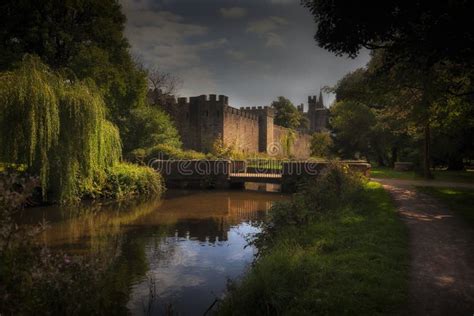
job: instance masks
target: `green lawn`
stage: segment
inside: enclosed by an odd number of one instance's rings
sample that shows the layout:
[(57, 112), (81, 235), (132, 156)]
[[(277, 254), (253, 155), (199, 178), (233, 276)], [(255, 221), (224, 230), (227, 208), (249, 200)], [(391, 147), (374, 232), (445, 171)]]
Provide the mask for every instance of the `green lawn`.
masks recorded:
[(474, 190), (470, 189), (446, 188), (422, 187), (418, 187), (418, 190), (433, 196), (441, 201), (446, 205), (454, 212), (458, 213), (474, 228)]
[[(373, 167), (371, 170), (371, 176), (374, 178), (389, 178), (393, 179), (416, 180), (423, 180), (424, 178), (413, 171), (408, 172), (396, 171), (390, 168), (384, 167)], [(459, 182), (474, 182), (474, 171), (455, 171), (437, 170), (433, 170), (434, 180), (446, 181)]]
[(363, 203), (321, 220), (300, 226), (292, 226), (278, 232), (277, 239), (270, 250), (261, 257), (238, 285), (232, 288), (219, 309), (219, 315), (354, 315), (400, 314), (407, 302), (408, 274), (409, 259), (407, 229), (398, 217), (390, 197), (379, 184), (369, 182), (363, 195)]

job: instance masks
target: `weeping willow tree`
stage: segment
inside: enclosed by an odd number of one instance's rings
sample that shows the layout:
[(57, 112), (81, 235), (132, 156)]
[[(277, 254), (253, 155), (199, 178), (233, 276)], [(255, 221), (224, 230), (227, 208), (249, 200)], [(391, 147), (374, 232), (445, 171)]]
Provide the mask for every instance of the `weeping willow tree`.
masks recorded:
[(118, 129), (105, 118), (105, 105), (101, 95), (90, 82), (70, 81), (53, 72), (36, 57), (26, 56), (16, 70), (0, 73), (0, 160), (9, 163), (24, 164), (30, 172), (39, 175), (44, 197), (53, 200), (64, 202), (78, 198), (82, 186), (91, 185), (94, 178), (103, 174), (105, 169), (119, 161), (121, 154), (121, 144)]

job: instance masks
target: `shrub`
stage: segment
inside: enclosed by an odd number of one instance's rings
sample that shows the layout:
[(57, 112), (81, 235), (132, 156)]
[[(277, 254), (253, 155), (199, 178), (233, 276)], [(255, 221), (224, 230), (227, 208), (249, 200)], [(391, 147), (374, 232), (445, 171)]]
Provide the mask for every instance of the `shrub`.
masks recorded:
[(135, 195), (160, 195), (164, 189), (163, 183), (161, 175), (151, 168), (127, 163), (119, 163), (107, 169), (105, 182), (100, 189), (100, 196), (108, 198), (114, 198), (118, 199)]
[(333, 142), (330, 133), (322, 132), (320, 133), (314, 133), (311, 137), (310, 149), (311, 151), (311, 156), (321, 158), (325, 158), (330, 156), (331, 150), (333, 146)]
[(337, 162), (333, 162), (326, 168), (318, 178), (310, 178), (305, 183), (301, 183), (298, 192), (293, 195), (290, 201), (277, 202), (272, 207), (270, 214), (270, 219), (264, 226), (263, 231), (256, 240), (255, 243), (262, 247), (267, 246), (268, 243), (278, 231), (288, 226), (296, 226), (303, 225), (326, 216), (337, 215), (338, 212), (351, 205), (357, 204), (364, 189), (364, 185), (367, 180), (363, 175), (357, 172), (350, 170), (348, 166)]
[(182, 144), (177, 130), (168, 114), (157, 108), (148, 106), (132, 110), (130, 115), (128, 124), (130, 125), (124, 139), (124, 151), (127, 152), (141, 148), (146, 150), (158, 145), (165, 145), (176, 148), (180, 148)]
[(163, 160), (172, 159), (206, 159), (207, 157), (205, 154), (191, 150), (183, 150), (180, 148), (171, 145), (161, 144), (162, 145), (157, 145), (147, 149), (140, 148), (133, 151), (129, 154), (127, 158), (132, 161), (145, 165), (151, 162), (156, 159), (165, 159)]

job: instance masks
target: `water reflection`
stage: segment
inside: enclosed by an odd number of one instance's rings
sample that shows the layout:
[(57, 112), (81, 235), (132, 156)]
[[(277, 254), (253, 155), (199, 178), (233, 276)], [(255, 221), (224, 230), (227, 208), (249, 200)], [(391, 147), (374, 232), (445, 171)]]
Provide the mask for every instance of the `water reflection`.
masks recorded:
[(254, 247), (246, 247), (248, 237), (257, 232), (273, 201), (286, 198), (280, 194), (243, 191), (170, 191), (164, 200), (143, 202), (82, 205), (74, 208), (51, 208), (31, 209), (23, 216), (22, 221), (33, 223), (47, 220), (50, 226), (41, 237), (42, 242), (53, 248), (105, 257), (110, 264), (108, 277), (111, 281), (111, 288), (106, 291), (117, 302), (116, 311), (122, 313), (127, 309), (134, 314), (165, 314), (168, 307), (180, 315), (202, 315), (212, 302), (224, 292), (228, 279), (234, 279), (242, 275), (252, 260), (255, 252)]

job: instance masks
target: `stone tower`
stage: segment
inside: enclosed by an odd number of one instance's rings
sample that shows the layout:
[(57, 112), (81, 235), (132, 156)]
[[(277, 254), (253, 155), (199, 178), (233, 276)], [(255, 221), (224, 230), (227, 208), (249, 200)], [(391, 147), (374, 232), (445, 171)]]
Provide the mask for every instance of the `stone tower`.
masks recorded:
[(320, 91), (318, 99), (316, 96), (308, 96), (308, 109), (309, 129), (311, 133), (317, 132), (321, 132), (327, 130), (327, 125), (329, 117), (329, 111), (324, 105), (322, 91)]

